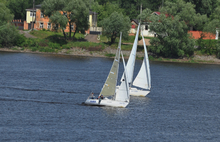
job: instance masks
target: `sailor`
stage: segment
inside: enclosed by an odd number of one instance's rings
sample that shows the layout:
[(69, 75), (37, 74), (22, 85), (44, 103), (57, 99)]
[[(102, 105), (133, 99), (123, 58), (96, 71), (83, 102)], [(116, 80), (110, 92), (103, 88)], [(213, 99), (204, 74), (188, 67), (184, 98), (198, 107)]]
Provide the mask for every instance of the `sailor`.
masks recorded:
[(91, 99), (94, 99), (94, 93), (91, 94)]
[(101, 95), (101, 99), (103, 99), (103, 95)]
[(100, 103), (102, 98), (100, 97), (103, 95), (99, 96), (98, 95), (99, 105)]

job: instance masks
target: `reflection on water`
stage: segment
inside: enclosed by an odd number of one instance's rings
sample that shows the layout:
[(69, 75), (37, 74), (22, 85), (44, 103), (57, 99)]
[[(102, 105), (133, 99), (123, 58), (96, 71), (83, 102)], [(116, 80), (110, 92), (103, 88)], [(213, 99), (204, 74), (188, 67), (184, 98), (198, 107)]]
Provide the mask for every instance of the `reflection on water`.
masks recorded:
[(111, 107), (102, 107), (102, 112), (108, 116), (118, 116), (116, 117), (124, 116), (128, 114), (129, 109), (125, 108), (121, 108)]
[[(89, 106), (82, 105), (92, 91), (96, 94), (99, 94), (111, 67), (113, 59), (78, 57), (58, 55), (13, 53), (0, 53), (0, 120), (0, 141), (103, 141), (103, 137), (107, 141), (186, 141), (219, 141), (220, 137), (220, 109), (219, 105), (220, 99), (220, 65), (214, 65), (190, 64), (170, 63), (150, 62), (152, 82), (151, 92), (145, 97), (135, 97), (131, 96), (129, 105), (125, 108), (120, 108)], [(141, 60), (137, 60), (136, 62), (134, 78), (138, 72), (142, 62)], [(123, 67), (120, 63), (119, 76), (119, 80), (123, 72)]]
[[(146, 97), (135, 97), (131, 96), (130, 99), (131, 102), (134, 102), (140, 105), (149, 105), (152, 100), (150, 98)], [(150, 94), (149, 93), (149, 95), (150, 95)]]

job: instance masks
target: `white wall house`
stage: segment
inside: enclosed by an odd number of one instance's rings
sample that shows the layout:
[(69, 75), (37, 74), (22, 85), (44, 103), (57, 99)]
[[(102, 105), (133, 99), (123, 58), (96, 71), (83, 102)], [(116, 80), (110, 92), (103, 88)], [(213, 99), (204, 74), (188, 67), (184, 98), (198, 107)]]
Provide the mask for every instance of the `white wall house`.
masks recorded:
[[(154, 32), (150, 32), (150, 28), (149, 23), (140, 23), (142, 24), (140, 28), (140, 36), (143, 32), (143, 36), (148, 37), (154, 37)], [(130, 31), (130, 35), (135, 35), (137, 31), (137, 27), (139, 22), (137, 22), (139, 21), (135, 19), (131, 21), (131, 27), (129, 33)]]
[(143, 36), (148, 37), (154, 37), (154, 32), (150, 32), (150, 25), (146, 24), (142, 24), (144, 25), (141, 25), (141, 34), (143, 34)]

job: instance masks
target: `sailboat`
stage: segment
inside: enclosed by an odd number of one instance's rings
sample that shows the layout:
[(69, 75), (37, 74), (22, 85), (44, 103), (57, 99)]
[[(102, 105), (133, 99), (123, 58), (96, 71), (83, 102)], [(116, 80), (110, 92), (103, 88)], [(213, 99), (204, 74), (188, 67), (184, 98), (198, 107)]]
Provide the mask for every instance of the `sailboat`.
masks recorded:
[[(142, 36), (143, 41), (144, 45), (144, 52), (145, 56), (143, 60), (142, 65), (140, 69), (138, 74), (134, 80), (133, 82), (133, 78), (135, 63), (136, 55), (138, 40), (138, 36), (139, 34), (140, 22), (137, 29), (137, 31), (133, 46), (128, 60), (126, 67), (128, 74), (128, 81), (130, 86), (134, 85), (132, 86), (134, 87), (130, 87), (130, 95), (135, 96), (146, 96), (149, 92), (150, 94), (151, 83), (151, 79), (150, 72), (148, 55), (147, 51), (146, 46), (143, 35)], [(123, 75), (121, 80), (123, 80)]]
[(116, 92), (116, 87), (118, 75), (119, 65), (121, 49), (121, 33), (120, 35), (120, 39), (116, 54), (110, 71), (106, 80), (100, 93), (98, 98), (93, 98), (93, 94), (89, 96), (85, 102), (85, 104), (90, 105), (102, 106), (121, 107), (125, 107), (129, 104), (130, 98), (129, 85), (127, 79), (127, 74), (125, 66), (125, 62), (122, 53), (122, 57), (124, 68), (124, 74), (123, 72), (124, 78)]
[[(151, 79), (149, 63), (148, 55), (145, 42), (143, 35), (142, 33), (142, 37), (144, 46), (144, 55), (145, 55), (143, 60), (142, 65), (139, 71), (139, 72), (134, 80), (132, 85), (135, 86), (137, 86), (135, 87), (131, 87), (130, 90), (130, 95), (135, 96), (145, 96), (150, 93), (151, 85)], [(137, 88), (136, 87), (137, 87), (139, 87)]]

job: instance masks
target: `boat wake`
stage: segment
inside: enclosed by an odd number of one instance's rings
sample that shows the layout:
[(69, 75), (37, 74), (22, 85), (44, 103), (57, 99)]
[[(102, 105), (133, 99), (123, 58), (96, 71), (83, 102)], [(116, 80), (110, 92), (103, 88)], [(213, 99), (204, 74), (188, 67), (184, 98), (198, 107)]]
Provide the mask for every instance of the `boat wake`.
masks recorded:
[(79, 92), (68, 91), (58, 90), (51, 90), (47, 89), (49, 90), (45, 89), (32, 89), (26, 88), (12, 87), (0, 87), (1, 88), (5, 89), (5, 88), (18, 90), (27, 91), (34, 91), (47, 92), (52, 92), (65, 93), (81, 93)]
[(18, 98), (20, 99), (15, 98), (5, 97), (0, 97), (0, 101), (8, 101), (23, 102), (31, 102), (42, 103), (57, 104), (65, 104), (67, 103), (60, 102), (56, 102), (50, 101), (52, 102), (40, 100), (26, 99), (22, 99)]

